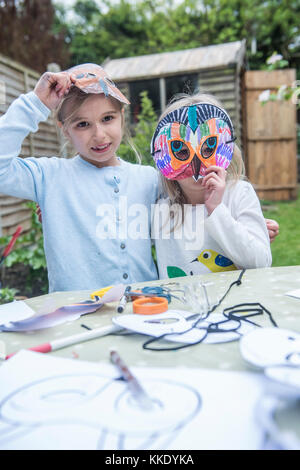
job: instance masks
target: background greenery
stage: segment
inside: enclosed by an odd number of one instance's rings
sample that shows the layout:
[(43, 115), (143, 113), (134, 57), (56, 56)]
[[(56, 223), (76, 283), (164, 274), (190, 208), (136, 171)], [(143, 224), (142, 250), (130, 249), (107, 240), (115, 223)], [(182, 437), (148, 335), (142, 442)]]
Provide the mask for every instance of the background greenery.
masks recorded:
[[(299, 0), (267, 0), (263, 2), (259, 0), (168, 0), (139, 0), (135, 1), (123, 0), (113, 3), (108, 0), (97, 2), (93, 0), (77, 0), (74, 6), (75, 17), (69, 20), (62, 2), (56, 14), (56, 31), (66, 30), (70, 46), (70, 59), (72, 63), (86, 62), (88, 60), (99, 63), (108, 57), (115, 58), (186, 49), (208, 45), (247, 39), (248, 57), (251, 68), (260, 68), (271, 54), (275, 50), (288, 60), (291, 66), (295, 66), (298, 61), (299, 46), (294, 41), (299, 35)], [(252, 48), (256, 40), (256, 51)]]
[[(4, 268), (1, 269), (0, 303), (11, 301), (17, 295), (31, 297), (44, 294), (48, 292), (48, 283), (46, 263), (43, 240), (42, 226), (38, 219), (36, 212), (36, 203), (29, 202), (25, 204), (32, 212), (32, 226), (30, 231), (18, 238), (11, 253), (7, 257), (4, 262)], [(0, 240), (0, 247), (5, 247), (12, 237), (2, 237)]]
[(280, 266), (299, 265), (300, 261), (300, 198), (298, 193), (298, 199), (293, 201), (283, 202), (276, 202), (261, 201), (264, 215), (267, 218), (275, 219), (280, 224), (280, 232), (278, 236), (271, 245), (273, 260), (273, 266)]
[(117, 58), (185, 49), (246, 39), (248, 63), (251, 69), (265, 68), (266, 59), (276, 50), (292, 67), (299, 68), (300, 53), (299, 28), (299, 0), (199, 0), (121, 0), (112, 2), (108, 0), (76, 0), (72, 8), (62, 0), (0, 0), (0, 50), (12, 59), (17, 60), (43, 73), (49, 63), (56, 62), (65, 70), (68, 66), (90, 61), (100, 63), (109, 58)]

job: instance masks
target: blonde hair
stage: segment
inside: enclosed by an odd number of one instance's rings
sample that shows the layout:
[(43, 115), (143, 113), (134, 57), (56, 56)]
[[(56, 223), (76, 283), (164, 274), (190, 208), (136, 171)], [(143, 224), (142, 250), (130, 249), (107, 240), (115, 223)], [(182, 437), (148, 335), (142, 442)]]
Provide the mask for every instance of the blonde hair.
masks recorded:
[[(95, 96), (95, 94), (85, 92), (76, 87), (72, 87), (67, 95), (63, 99), (56, 110), (55, 115), (56, 121), (60, 123), (63, 131), (66, 131), (71, 122), (72, 118), (83, 103), (92, 96)], [(130, 145), (134, 152), (139, 163), (141, 163), (141, 158), (138, 152), (134, 146), (129, 132), (127, 128), (123, 111), (125, 104), (111, 96), (108, 97), (114, 105), (118, 108), (121, 114), (122, 122), (122, 131), (123, 139)], [(65, 137), (61, 151), (63, 152), (70, 142)], [(73, 149), (73, 156), (77, 153), (75, 149)]]
[[(205, 93), (186, 94), (182, 93), (174, 96), (160, 117), (159, 121), (164, 118), (167, 114), (176, 110), (182, 107), (186, 107), (201, 103), (209, 103), (224, 109), (220, 101), (216, 99), (213, 95)], [(241, 179), (245, 179), (245, 168), (240, 148), (234, 143), (233, 157), (227, 169), (226, 183), (235, 183)], [(186, 202), (184, 194), (177, 180), (170, 180), (163, 176), (160, 171), (161, 184), (164, 192), (168, 194), (171, 203), (177, 203), (181, 205), (185, 204)]]

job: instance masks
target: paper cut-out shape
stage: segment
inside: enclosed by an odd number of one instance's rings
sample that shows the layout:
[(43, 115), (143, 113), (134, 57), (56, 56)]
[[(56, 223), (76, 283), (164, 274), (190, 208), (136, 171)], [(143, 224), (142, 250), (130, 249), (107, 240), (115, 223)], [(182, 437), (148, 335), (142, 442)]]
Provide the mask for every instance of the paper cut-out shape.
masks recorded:
[(90, 63), (83, 64), (77, 65), (67, 70), (67, 72), (71, 74), (75, 77), (75, 81), (73, 85), (80, 89), (86, 93), (102, 94), (102, 93), (106, 96), (111, 96), (121, 102), (126, 104), (130, 104), (128, 100), (121, 92), (116, 86), (107, 73), (102, 67), (96, 64)]
[(200, 178), (204, 177), (206, 168), (212, 165), (216, 165), (225, 169), (229, 166), (233, 155), (234, 143), (234, 133), (232, 123), (228, 115), (225, 110), (209, 103), (199, 103), (194, 105), (180, 108), (167, 114), (158, 124), (151, 143), (151, 151), (157, 167), (167, 179), (178, 180), (193, 176), (196, 181)]
[(243, 337), (240, 343), (240, 351), (245, 360), (257, 367), (263, 368), (276, 365), (300, 365), (300, 334), (294, 331), (278, 328), (259, 328)]
[(92, 313), (101, 308), (106, 303), (119, 301), (123, 294), (125, 289), (125, 285), (121, 284), (113, 287), (103, 295), (103, 297), (98, 301), (89, 300), (60, 307), (54, 311), (41, 315), (36, 315), (24, 320), (18, 321), (11, 321), (0, 326), (0, 331), (32, 331), (55, 326), (66, 322), (67, 321), (73, 321), (86, 314)]
[[(257, 327), (246, 322), (241, 322), (233, 320), (229, 320), (224, 315), (215, 313), (210, 314), (208, 318), (201, 320), (192, 312), (180, 310), (168, 310), (166, 313), (150, 315), (146, 317), (134, 314), (123, 315), (117, 316), (112, 319), (113, 323), (128, 330), (158, 338), (164, 334), (164, 340), (181, 343), (192, 344), (202, 341), (209, 344), (235, 341), (240, 339), (242, 335), (248, 333)], [(188, 320), (189, 316), (192, 319)]]

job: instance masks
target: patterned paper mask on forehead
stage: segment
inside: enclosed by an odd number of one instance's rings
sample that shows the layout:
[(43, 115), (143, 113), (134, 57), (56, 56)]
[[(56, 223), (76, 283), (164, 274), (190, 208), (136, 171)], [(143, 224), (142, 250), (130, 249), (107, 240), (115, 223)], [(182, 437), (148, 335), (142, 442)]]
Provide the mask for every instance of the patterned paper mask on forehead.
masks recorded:
[(104, 69), (100, 66), (96, 64), (88, 63), (72, 67), (67, 71), (70, 73), (76, 78), (74, 85), (86, 93), (105, 94), (105, 96), (111, 96), (121, 102), (126, 104), (130, 104), (126, 97), (120, 91), (109, 77)]
[(230, 119), (227, 113), (222, 109), (214, 105), (207, 103), (200, 103), (195, 105), (180, 108), (166, 115), (159, 123), (154, 134), (151, 145), (151, 152), (158, 168), (166, 178), (173, 180), (178, 180), (193, 176), (196, 181), (205, 175), (205, 169), (211, 165), (215, 165), (226, 169), (229, 165), (232, 158), (234, 145), (233, 127)]

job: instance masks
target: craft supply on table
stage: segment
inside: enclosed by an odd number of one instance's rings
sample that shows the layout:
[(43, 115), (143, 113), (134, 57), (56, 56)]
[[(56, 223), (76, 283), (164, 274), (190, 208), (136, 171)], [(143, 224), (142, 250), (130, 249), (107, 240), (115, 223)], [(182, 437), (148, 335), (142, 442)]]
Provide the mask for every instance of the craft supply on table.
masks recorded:
[(98, 301), (88, 300), (71, 304), (69, 305), (62, 306), (52, 311), (48, 312), (42, 314), (38, 313), (30, 317), (25, 318), (19, 321), (13, 320), (7, 321), (4, 323), (0, 324), (0, 331), (8, 332), (9, 331), (32, 331), (55, 326), (69, 321), (73, 321), (79, 318), (83, 315), (95, 312), (107, 303), (119, 301), (123, 294), (125, 289), (125, 285), (121, 284), (112, 287), (106, 291)]
[[(47, 353), (53, 351), (75, 344), (87, 341), (105, 336), (114, 333), (118, 332), (123, 329), (116, 325), (110, 325), (100, 328), (91, 330), (87, 332), (55, 340), (50, 342), (44, 343), (34, 347), (28, 349), (32, 351), (43, 353)], [(8, 359), (17, 353), (13, 353), (5, 357)]]
[(109, 290), (113, 288), (113, 286), (109, 286), (98, 290), (91, 293), (91, 296), (92, 300), (97, 301), (99, 301)]
[(22, 231), (22, 226), (18, 226), (10, 241), (4, 249), (0, 258), (0, 265), (4, 262), (5, 258), (9, 255), (12, 250), (15, 243)]
[[(269, 448), (274, 448), (277, 450), (300, 450), (300, 440), (299, 427), (292, 424), (299, 422), (300, 412), (300, 402), (299, 397), (294, 398), (272, 395), (264, 393), (257, 402), (255, 413), (256, 419), (264, 431), (267, 439), (265, 440)], [(293, 416), (294, 420), (290, 420), (291, 424), (287, 430), (281, 422), (281, 417), (282, 415), (284, 424), (286, 421), (284, 417), (286, 415)]]
[(176, 311), (169, 311), (160, 314), (148, 315), (126, 314), (117, 316), (112, 318), (113, 323), (127, 330), (146, 335), (157, 337), (170, 333), (183, 332), (189, 329), (189, 324), (181, 313)]
[(23, 301), (20, 300), (16, 301), (15, 301), (4, 304), (0, 306), (0, 331), (1, 329), (1, 325), (11, 322), (15, 322), (25, 320), (30, 318), (35, 315), (35, 311), (30, 307)]
[(110, 354), (111, 361), (115, 364), (121, 374), (123, 379), (125, 380), (128, 385), (128, 387), (131, 392), (134, 399), (135, 399), (139, 406), (146, 410), (152, 410), (154, 405), (153, 401), (147, 394), (144, 389), (136, 378), (131, 372), (128, 367), (116, 351), (112, 350)]
[(119, 380), (119, 375), (114, 366), (104, 362), (97, 363), (64, 358), (23, 350), (0, 366), (0, 426), (3, 431), (0, 435), (0, 450), (30, 449), (61, 450), (123, 450), (186, 449), (259, 449), (262, 443), (263, 434), (254, 417), (254, 407), (263, 391), (260, 374), (243, 373), (203, 369), (165, 367), (162, 361), (162, 368), (141, 367), (132, 370), (154, 403), (153, 411), (145, 410), (136, 404), (125, 380)]
[(133, 311), (135, 314), (150, 315), (156, 314), (158, 313), (162, 313), (168, 310), (168, 302), (166, 298), (156, 297), (148, 297), (150, 298), (145, 297), (145, 298), (141, 297), (133, 301)]
[(127, 286), (125, 290), (124, 295), (123, 295), (117, 308), (117, 312), (119, 313), (123, 313), (124, 310), (128, 301), (130, 298), (129, 293), (131, 289), (131, 286)]
[(264, 375), (269, 378), (274, 386), (275, 392), (294, 395), (300, 397), (300, 334), (296, 332), (289, 330), (277, 328), (258, 328), (243, 337), (240, 342), (240, 352), (244, 359), (249, 363), (264, 370)]

